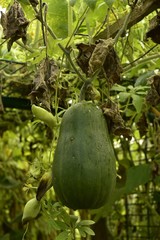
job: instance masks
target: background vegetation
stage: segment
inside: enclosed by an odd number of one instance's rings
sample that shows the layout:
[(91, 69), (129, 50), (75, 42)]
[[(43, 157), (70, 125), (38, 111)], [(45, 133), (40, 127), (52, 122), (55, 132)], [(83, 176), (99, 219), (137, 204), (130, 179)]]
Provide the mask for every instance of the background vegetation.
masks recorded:
[[(159, 228), (160, 221), (159, 212), (160, 194), (159, 190), (160, 174), (159, 170), (160, 152), (160, 130), (159, 126), (160, 108), (160, 79), (159, 70), (160, 16), (158, 10), (160, 4), (158, 0), (137, 0), (133, 1), (103, 0), (62, 0), (48, 0), (44, 2), (35, 0), (21, 0), (17, 1), (1, 0), (0, 53), (0, 173), (0, 240), (27, 239), (107, 239), (159, 239), (160, 235)], [(53, 189), (49, 190), (41, 200), (41, 208), (29, 223), (22, 224), (22, 217), (25, 204), (31, 199), (35, 197), (42, 176), (50, 171), (58, 134), (59, 125), (64, 112), (70, 105), (76, 102), (83, 93), (86, 99), (91, 99), (101, 106), (110, 121), (109, 127), (115, 148), (117, 160), (117, 186), (110, 203), (101, 209), (89, 211), (73, 211), (62, 206), (58, 203)], [(35, 118), (31, 111), (31, 103), (37, 104), (52, 112), (56, 117), (58, 124), (53, 131), (41, 121)], [(84, 79), (92, 82), (85, 88)], [(91, 63), (91, 55), (94, 59)]]

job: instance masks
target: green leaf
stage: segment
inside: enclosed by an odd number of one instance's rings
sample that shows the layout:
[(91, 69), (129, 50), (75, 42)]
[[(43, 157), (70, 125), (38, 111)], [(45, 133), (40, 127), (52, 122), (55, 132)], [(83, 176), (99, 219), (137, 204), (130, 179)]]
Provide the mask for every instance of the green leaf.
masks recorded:
[(110, 8), (111, 8), (115, 0), (104, 0), (108, 6)]
[(69, 225), (70, 223), (70, 219), (71, 221), (70, 216), (64, 209), (61, 209), (61, 213), (62, 215), (61, 216), (64, 222)]
[(65, 0), (62, 1), (56, 0), (52, 1), (49, 1), (48, 14), (48, 19), (50, 19), (51, 28), (53, 29), (55, 34), (60, 38), (64, 38), (67, 37), (68, 33), (68, 20), (67, 22), (68, 16), (68, 2)]
[(80, 232), (81, 237), (86, 237), (86, 233), (81, 229), (83, 228), (78, 228), (79, 234)]
[(61, 226), (59, 226), (59, 223), (58, 225), (56, 221), (52, 221), (52, 225), (55, 230), (60, 230), (58, 231), (62, 230)]
[(133, 117), (136, 113), (137, 112), (130, 109), (128, 107), (125, 111), (125, 113), (127, 117), (131, 117), (132, 116)]
[(132, 94), (131, 96), (133, 100), (133, 104), (138, 114), (139, 113), (140, 113), (142, 109), (143, 103), (143, 97), (135, 94)]
[(91, 225), (95, 224), (95, 222), (91, 220), (83, 220), (79, 222), (79, 225)]
[(126, 92), (120, 92), (119, 95), (120, 102), (124, 102), (129, 98), (131, 94)]
[(74, 215), (70, 215), (70, 222), (72, 225), (73, 226), (77, 223), (78, 217)]
[(116, 84), (111, 88), (111, 92), (113, 89), (113, 91), (126, 92), (126, 87)]
[(68, 232), (66, 231), (61, 232), (58, 236), (57, 236), (55, 240), (67, 240), (68, 236)]
[(65, 230), (69, 227), (66, 225), (67, 224), (61, 221), (56, 220), (55, 222), (60, 229), (63, 230)]
[(130, 193), (131, 192), (136, 188), (141, 185), (145, 184), (146, 183), (150, 180), (151, 174), (151, 166), (148, 164), (140, 164), (142, 165), (135, 166), (128, 169), (127, 172), (126, 189), (126, 193)]
[(1, 176), (0, 181), (0, 187), (6, 189), (16, 188), (20, 183), (12, 177), (10, 176)]
[(148, 79), (148, 78), (154, 74), (154, 71), (148, 71), (144, 73), (137, 78), (135, 83), (135, 87), (138, 86), (143, 86), (147, 85)]
[(87, 227), (84, 226), (82, 229), (84, 231), (89, 235), (90, 235), (94, 236), (95, 234), (93, 230), (91, 228)]
[(94, 10), (96, 6), (97, 0), (84, 0), (84, 1), (88, 6), (91, 10)]

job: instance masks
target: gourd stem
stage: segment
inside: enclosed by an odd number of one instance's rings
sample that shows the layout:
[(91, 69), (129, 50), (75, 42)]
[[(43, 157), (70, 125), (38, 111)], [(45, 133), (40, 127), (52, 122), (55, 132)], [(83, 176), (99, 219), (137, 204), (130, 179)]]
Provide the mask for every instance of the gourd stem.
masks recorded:
[(71, 58), (70, 53), (71, 52), (69, 48), (67, 49), (63, 47), (59, 42), (58, 45), (64, 53), (66, 56), (73, 69), (82, 81), (85, 82), (86, 80), (77, 69)]
[(85, 80), (84, 84), (83, 84), (80, 92), (79, 101), (81, 101), (85, 100), (85, 97), (88, 86), (92, 84), (93, 80), (96, 78), (99, 73), (101, 69), (99, 69), (93, 73), (92, 77), (86, 80)]
[(92, 81), (89, 79), (90, 80), (86, 80), (82, 86), (82, 87), (80, 92), (79, 101), (81, 101), (85, 100), (85, 97), (88, 86), (90, 85)]
[(83, 85), (80, 92), (79, 101), (81, 101), (85, 100), (85, 95), (88, 87), (97, 76), (99, 73), (101, 69), (101, 68), (94, 72), (92, 76), (90, 77), (92, 78), (86, 79), (84, 78), (78, 70), (73, 62), (71, 57), (70, 54), (71, 51), (70, 48), (64, 48), (59, 42), (58, 45), (62, 51), (63, 51), (72, 67), (75, 72), (83, 82)]

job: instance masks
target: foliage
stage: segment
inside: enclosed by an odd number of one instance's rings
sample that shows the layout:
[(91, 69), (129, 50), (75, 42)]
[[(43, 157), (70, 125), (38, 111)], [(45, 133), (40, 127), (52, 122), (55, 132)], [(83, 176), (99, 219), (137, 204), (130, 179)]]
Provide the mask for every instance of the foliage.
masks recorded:
[[(124, 223), (123, 200), (125, 201), (128, 196), (136, 202), (135, 194), (141, 198), (141, 192), (145, 189), (145, 203), (155, 215), (156, 222), (160, 222), (158, 209), (159, 197), (159, 158), (160, 154), (159, 139), (160, 98), (159, 71), (159, 44), (154, 36), (159, 33), (158, 27), (149, 23), (157, 14), (148, 9), (138, 21), (134, 10), (139, 11), (139, 7), (145, 11), (147, 4), (152, 4), (153, 1), (83, 0), (70, 0), (58, 1), (46, 0), (45, 2), (33, 0), (6, 1), (1, 0), (0, 51), (0, 75), (1, 79), (0, 96), (0, 183), (0, 206), (2, 210), (0, 218), (0, 239), (52, 239), (94, 239), (94, 228), (93, 219), (97, 224), (100, 219), (105, 218), (106, 223), (109, 215), (113, 216), (114, 222), (118, 229), (117, 217), (121, 215)], [(94, 101), (105, 110), (110, 130), (120, 125), (117, 131), (110, 132), (114, 145), (117, 161), (117, 186), (109, 204), (97, 210), (89, 211), (76, 211), (63, 207), (57, 200), (53, 189), (48, 191), (50, 180), (41, 181), (41, 177), (51, 169), (52, 162), (62, 116), (68, 107), (77, 102), (80, 98)], [(27, 225), (22, 225), (22, 217), (25, 204), (36, 196), (36, 194), (40, 194), (41, 210)], [(30, 104), (35, 104), (53, 114), (57, 123), (52, 131), (41, 117), (38, 121), (32, 113)], [(12, 5), (15, 14), (6, 14)], [(159, 3), (155, 1), (154, 7), (156, 11), (159, 7)], [(153, 194), (149, 192), (150, 186), (154, 186)], [(153, 198), (157, 207), (151, 206)], [(126, 233), (122, 231), (120, 236), (124, 237)], [(115, 31), (117, 22), (119, 31)], [(150, 38), (146, 38), (149, 30)], [(105, 36), (101, 41), (100, 36)], [(118, 207), (118, 211), (113, 210)]]

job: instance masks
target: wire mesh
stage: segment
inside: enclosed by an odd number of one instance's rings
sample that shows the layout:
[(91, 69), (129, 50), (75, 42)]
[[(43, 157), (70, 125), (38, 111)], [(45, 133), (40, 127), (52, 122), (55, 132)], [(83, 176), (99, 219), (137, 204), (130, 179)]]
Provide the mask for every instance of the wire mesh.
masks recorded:
[(160, 216), (156, 210), (157, 205), (155, 201), (153, 199), (153, 188), (151, 188), (150, 184), (146, 187), (152, 189), (152, 190), (149, 194), (149, 198), (146, 199), (146, 192), (142, 192), (138, 194), (134, 194), (127, 196), (119, 202), (115, 204), (115, 214), (109, 219), (108, 220), (108, 225), (110, 229), (115, 240), (159, 240), (160, 238)]
[[(157, 184), (154, 178), (146, 184), (135, 189), (134, 193), (127, 195), (121, 200), (116, 202), (114, 206), (114, 210), (112, 216), (107, 220), (107, 224), (109, 228), (112, 233), (114, 240), (160, 240), (160, 189), (159, 185), (160, 181), (160, 173), (158, 173), (159, 182)], [(145, 139), (141, 145), (137, 142), (133, 141), (133, 143), (123, 142), (118, 146), (117, 152), (117, 156), (118, 160), (128, 159), (136, 165), (150, 163), (154, 160), (155, 152), (154, 145), (149, 145), (148, 140)], [(156, 145), (159, 146), (159, 144)]]

